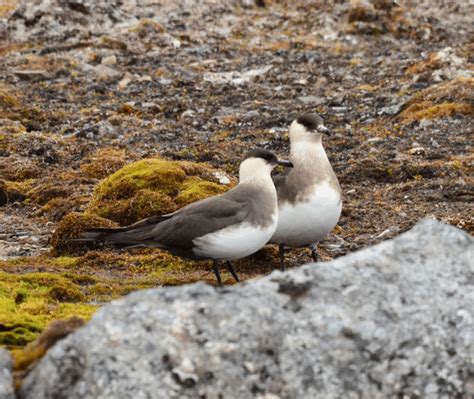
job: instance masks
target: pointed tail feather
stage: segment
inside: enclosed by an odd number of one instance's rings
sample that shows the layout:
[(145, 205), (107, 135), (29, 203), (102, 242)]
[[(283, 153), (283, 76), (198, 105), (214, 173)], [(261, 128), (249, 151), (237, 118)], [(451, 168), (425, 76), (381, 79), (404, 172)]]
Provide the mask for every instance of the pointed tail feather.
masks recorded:
[(153, 242), (152, 233), (155, 228), (163, 221), (169, 219), (172, 215), (165, 215), (161, 216), (157, 216), (145, 219), (129, 226), (117, 228), (93, 228), (86, 231), (83, 235), (83, 239), (86, 241), (99, 241), (115, 243), (121, 246), (138, 246), (151, 247), (149, 246), (159, 247), (159, 244)]

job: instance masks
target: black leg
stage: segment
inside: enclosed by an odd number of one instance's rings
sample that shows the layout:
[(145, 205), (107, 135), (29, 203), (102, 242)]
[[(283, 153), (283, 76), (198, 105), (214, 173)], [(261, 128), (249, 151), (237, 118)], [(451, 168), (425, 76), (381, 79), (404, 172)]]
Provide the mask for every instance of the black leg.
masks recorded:
[(227, 261), (226, 264), (226, 266), (228, 270), (237, 282), (240, 282), (240, 280), (233, 267), (233, 263), (232, 265), (231, 261)]
[(314, 262), (318, 262), (317, 245), (317, 243), (315, 244), (311, 247), (311, 255)]
[(219, 286), (222, 286), (222, 282), (219, 270), (219, 264), (218, 260), (213, 260), (213, 270), (217, 280)]
[(280, 266), (280, 270), (283, 271), (285, 270), (285, 249), (284, 244), (279, 244), (279, 248)]

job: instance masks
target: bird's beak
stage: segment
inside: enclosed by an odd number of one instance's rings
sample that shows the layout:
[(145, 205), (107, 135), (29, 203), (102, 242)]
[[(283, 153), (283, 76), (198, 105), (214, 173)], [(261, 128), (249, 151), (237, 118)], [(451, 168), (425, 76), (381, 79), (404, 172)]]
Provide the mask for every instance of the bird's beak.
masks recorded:
[(278, 160), (278, 165), (280, 165), (286, 167), (291, 167), (289, 168), (293, 167), (293, 166), (292, 162), (285, 160)]
[(320, 127), (319, 125), (317, 129), (318, 131), (318, 132), (328, 135), (330, 134), (330, 130), (325, 126), (324, 125), (320, 125)]

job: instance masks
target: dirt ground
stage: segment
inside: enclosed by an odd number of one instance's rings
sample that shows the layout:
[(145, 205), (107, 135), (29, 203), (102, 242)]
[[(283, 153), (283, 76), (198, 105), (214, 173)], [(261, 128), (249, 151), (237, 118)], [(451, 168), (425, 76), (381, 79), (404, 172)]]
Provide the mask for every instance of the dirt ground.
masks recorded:
[[(204, 163), (236, 179), (239, 160), (247, 150), (256, 146), (271, 149), (284, 158), (289, 150), (287, 131), (292, 120), (301, 112), (319, 112), (332, 134), (323, 141), (344, 193), (343, 215), (333, 234), (320, 244), (320, 255), (324, 262), (398, 235), (424, 217), (433, 217), (473, 233), (473, 129), (474, 125), (473, 10), (465, 1), (309, 1), (159, 2), (76, 2), (67, 0), (59, 9), (40, 10), (33, 5), (19, 7), (11, 0), (0, 7), (3, 17), (0, 27), (0, 231), (0, 293), (11, 310), (0, 315), (0, 323), (11, 333), (20, 325), (29, 332), (3, 339), (5, 345), (18, 348), (33, 340), (51, 320), (73, 315), (88, 317), (99, 304), (140, 288), (214, 279), (207, 262), (191, 263), (168, 257), (158, 251), (93, 251), (80, 255), (56, 257), (50, 253), (49, 242), (59, 222), (70, 212), (85, 212), (100, 181), (130, 162), (156, 157)], [(275, 259), (275, 247), (236, 264), (236, 270), (245, 279), (271, 272)], [(306, 249), (288, 256), (291, 267), (310, 261)], [(27, 307), (21, 289), (40, 289)], [(50, 287), (59, 284), (65, 289), (53, 295)], [(26, 311), (29, 325), (22, 325)], [(19, 320), (11, 323), (12, 313)]]

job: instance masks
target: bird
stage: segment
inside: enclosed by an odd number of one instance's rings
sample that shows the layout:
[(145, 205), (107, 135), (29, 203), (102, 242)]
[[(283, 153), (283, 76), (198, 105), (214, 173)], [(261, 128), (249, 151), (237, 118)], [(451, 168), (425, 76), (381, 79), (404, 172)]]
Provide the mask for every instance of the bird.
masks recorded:
[(313, 260), (317, 263), (317, 246), (319, 241), (326, 237), (335, 226), (339, 220), (342, 208), (342, 197), (340, 185), (326, 154), (322, 144), (322, 135), (329, 135), (329, 129), (325, 127), (322, 119), (318, 114), (306, 113), (297, 117), (289, 127), (290, 151), (289, 161), (294, 165), (285, 175), (275, 176), (274, 181), (278, 198), (279, 216), (277, 228), (269, 242), (279, 244), (280, 269), (285, 270), (285, 247), (310, 247)]
[(240, 281), (231, 261), (248, 256), (262, 248), (272, 236), (277, 226), (278, 216), (277, 194), (271, 175), (272, 170), (278, 165), (292, 167), (289, 161), (279, 160), (275, 154), (267, 150), (257, 148), (248, 152), (240, 164), (238, 185), (223, 194), (207, 198), (190, 204), (170, 214), (153, 216), (126, 227), (116, 228), (96, 228), (87, 230), (83, 235), (84, 241), (99, 241), (112, 243), (123, 248), (159, 248), (181, 257), (193, 260), (205, 259), (213, 261), (213, 270), (219, 285), (223, 285), (218, 266), (223, 262), (236, 281)]

